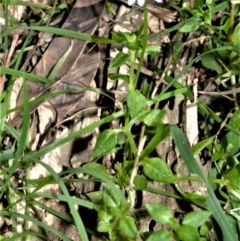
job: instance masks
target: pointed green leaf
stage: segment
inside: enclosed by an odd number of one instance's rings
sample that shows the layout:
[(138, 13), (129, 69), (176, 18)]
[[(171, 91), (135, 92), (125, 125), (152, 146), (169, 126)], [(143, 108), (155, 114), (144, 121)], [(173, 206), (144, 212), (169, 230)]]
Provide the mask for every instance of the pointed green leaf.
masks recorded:
[(161, 224), (165, 224), (170, 222), (170, 221), (173, 217), (173, 216), (170, 210), (165, 206), (161, 204), (146, 204), (146, 208), (151, 217), (157, 222)]
[(128, 238), (134, 239), (135, 241), (137, 234), (137, 228), (135, 222), (135, 220), (131, 217), (127, 217), (119, 219), (118, 224), (117, 222), (117, 227), (123, 235), (127, 237)]
[(170, 241), (170, 240), (173, 235), (173, 233), (169, 231), (165, 230), (157, 230), (159, 231), (155, 231), (150, 234), (146, 240), (147, 241)]
[(238, 164), (232, 168), (231, 169), (231, 170), (227, 172), (228, 173), (224, 175), (224, 178), (228, 180), (229, 180), (230, 184), (231, 187), (236, 190), (240, 191), (240, 164)]
[(106, 169), (105, 166), (102, 165), (98, 163), (92, 162), (91, 163), (85, 164), (84, 167), (88, 168), (88, 169), (96, 171), (100, 173), (106, 177), (110, 179), (114, 178), (112, 177), (113, 176), (109, 174)]
[(93, 151), (93, 158), (101, 157), (102, 156), (113, 149), (116, 145), (117, 141), (117, 136), (115, 131), (113, 130), (106, 130), (102, 132), (98, 138), (97, 141), (96, 145)]
[(207, 220), (211, 214), (211, 212), (209, 211), (205, 211), (199, 210), (201, 211), (193, 211), (185, 215), (183, 220), (182, 223), (182, 224), (187, 225), (187, 224), (192, 226), (196, 228), (197, 228), (204, 224)]
[(166, 162), (162, 160), (159, 158), (146, 158), (142, 160), (143, 170), (144, 174), (149, 178), (155, 181), (157, 181), (163, 183), (174, 183), (174, 177), (169, 167), (166, 163)]
[(192, 227), (194, 226), (187, 225), (183, 225), (176, 231), (177, 237), (178, 235), (179, 240), (184, 241), (200, 241), (200, 238), (197, 228)]
[(143, 190), (147, 188), (148, 184), (148, 183), (145, 177), (137, 175), (134, 177), (133, 185), (134, 183), (134, 190)]
[(116, 56), (110, 63), (108, 67), (109, 68), (113, 68), (123, 66), (121, 65), (125, 64), (129, 57), (129, 55), (122, 52), (119, 52)]
[(129, 109), (129, 111), (131, 118), (134, 118), (145, 108), (147, 100), (146, 99), (138, 90), (133, 90), (135, 91), (129, 91), (126, 98), (127, 98), (127, 105)]

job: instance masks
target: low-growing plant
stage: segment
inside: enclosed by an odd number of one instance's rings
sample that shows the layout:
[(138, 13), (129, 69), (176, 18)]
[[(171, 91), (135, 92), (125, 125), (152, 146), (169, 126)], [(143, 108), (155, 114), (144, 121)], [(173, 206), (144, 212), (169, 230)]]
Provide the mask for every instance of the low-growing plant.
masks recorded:
[[(108, 77), (114, 81), (123, 80), (127, 90), (125, 101), (122, 106), (117, 103), (114, 113), (108, 113), (99, 120), (34, 152), (28, 140), (30, 117), (30, 106), (65, 92), (79, 91), (78, 87), (44, 95), (29, 101), (26, 82), (28, 78), (51, 85), (53, 80), (18, 71), (24, 50), (20, 50), (11, 68), (0, 67), (1, 74), (6, 74), (10, 77), (6, 84), (6, 88), (1, 96), (0, 133), (6, 133), (13, 138), (13, 145), (7, 150), (1, 149), (0, 155), (1, 175), (0, 199), (8, 203), (0, 212), (0, 216), (12, 218), (12, 237), (7, 239), (1, 234), (1, 240), (15, 240), (22, 237), (26, 240), (30, 234), (44, 238), (44, 234), (28, 230), (28, 223), (33, 222), (43, 230), (52, 232), (63, 240), (71, 239), (40, 220), (33, 219), (30, 214), (37, 206), (76, 226), (82, 241), (89, 240), (87, 233), (91, 233), (103, 240), (140, 240), (151, 241), (157, 240), (196, 241), (212, 240), (237, 241), (240, 231), (240, 167), (239, 160), (240, 138), (240, 113), (238, 107), (240, 36), (240, 24), (235, 24), (234, 19), (237, 10), (234, 3), (209, 1), (195, 1), (194, 8), (187, 8), (184, 3), (181, 8), (176, 7), (181, 13), (181, 21), (162, 32), (149, 36), (146, 3), (143, 9), (144, 22), (136, 32), (112, 32), (112, 38), (108, 39), (62, 29), (32, 25), (24, 27), (30, 31), (41, 31), (97, 43), (124, 45), (128, 49), (128, 53), (119, 52), (110, 62), (108, 68), (119, 68), (125, 64), (129, 64), (129, 74), (109, 73)], [(195, 146), (190, 147), (187, 139), (181, 128), (162, 121), (167, 112), (159, 107), (161, 103), (179, 95), (184, 95), (186, 99), (193, 101), (194, 97), (190, 88), (182, 85), (177, 81), (200, 59), (203, 67), (214, 72), (216, 77), (222, 79), (230, 78), (232, 90), (224, 95), (233, 94), (235, 107), (223, 120), (216, 114), (200, 99), (196, 101), (199, 110), (199, 114), (207, 119), (208, 136), (204, 137)], [(70, 168), (58, 174), (50, 167), (39, 159), (50, 151), (116, 119), (121, 119), (121, 125), (116, 129), (105, 128), (98, 137), (91, 159), (83, 167)], [(137, 190), (167, 196), (189, 203), (199, 209), (183, 214), (181, 220), (177, 219), (168, 207), (159, 203), (149, 203), (144, 206), (152, 219), (163, 226), (163, 229), (145, 232), (139, 230), (137, 218), (134, 211)], [(156, 72), (167, 84), (160, 92), (158, 87), (155, 93), (153, 83), (139, 81), (145, 56), (152, 58), (163, 51), (159, 46), (148, 44), (148, 40), (171, 33), (177, 30), (180, 37), (172, 41), (172, 58), (166, 71), (154, 66)], [(184, 49), (182, 37), (186, 34), (195, 32), (201, 30), (209, 37), (199, 54), (187, 63), (176, 76), (172, 78), (170, 65), (179, 58)], [(160, 143), (171, 135), (179, 153), (179, 162), (183, 162), (191, 175), (187, 176), (171, 168), (166, 161), (157, 156), (154, 151)], [(88, 181), (103, 183), (101, 189), (87, 194), (88, 201), (73, 197), (69, 193), (67, 185), (73, 182), (86, 182), (86, 179), (68, 179), (79, 173), (90, 176)], [(15, 76), (23, 76), (23, 105), (11, 110), (8, 109), (11, 91)], [(97, 211), (97, 230), (86, 229), (76, 206), (81, 206)], [(38, 197), (56, 199), (67, 203), (71, 214), (67, 216), (36, 201)], [(203, 173), (194, 156), (199, 155), (206, 150), (212, 153), (211, 158), (211, 169), (207, 178)], [(40, 164), (49, 172), (50, 176), (39, 180), (31, 180), (28, 175), (32, 163)], [(21, 129), (17, 130), (6, 122), (7, 115), (19, 109), (23, 110), (24, 116)], [(191, 193), (182, 190), (179, 184), (183, 181), (202, 183), (206, 189), (205, 194)], [(121, 158), (114, 160), (115, 173), (111, 174), (107, 168), (97, 161), (109, 153), (120, 154)], [(63, 195), (45, 192), (39, 193), (40, 189), (50, 183), (58, 183)], [(171, 186), (176, 190), (176, 194), (167, 193), (150, 186), (152, 181)], [(23, 187), (14, 187), (12, 180), (14, 173), (26, 169), (26, 175), (21, 179)], [(225, 13), (219, 23), (212, 20), (213, 14), (231, 8), (231, 14)], [(24, 200), (26, 204), (24, 215), (17, 212), (16, 205)], [(25, 220), (22, 234), (17, 232), (17, 219)], [(95, 91), (108, 97), (110, 96), (101, 90), (85, 87), (80, 90)], [(26, 38), (22, 49), (28, 46), (30, 39)], [(8, 30), (1, 35), (2, 39), (6, 38)], [(138, 127), (138, 133), (134, 133), (134, 127)]]

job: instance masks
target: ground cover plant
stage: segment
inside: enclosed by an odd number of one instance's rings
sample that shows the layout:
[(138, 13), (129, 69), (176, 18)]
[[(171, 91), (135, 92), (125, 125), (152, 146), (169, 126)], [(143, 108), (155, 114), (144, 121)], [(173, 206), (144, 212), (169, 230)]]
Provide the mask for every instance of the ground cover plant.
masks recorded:
[(240, 134), (239, 88), (240, 20), (239, 4), (233, 1), (170, 1), (160, 4), (153, 1), (136, 3), (135, 8), (130, 8), (127, 1), (79, 0), (73, 1), (1, 1), (1, 12), (0, 121), (1, 147), (0, 152), (0, 240), (7, 240), (163, 240), (202, 241), (206, 240), (237, 241), (240, 233), (240, 166), (239, 162)]

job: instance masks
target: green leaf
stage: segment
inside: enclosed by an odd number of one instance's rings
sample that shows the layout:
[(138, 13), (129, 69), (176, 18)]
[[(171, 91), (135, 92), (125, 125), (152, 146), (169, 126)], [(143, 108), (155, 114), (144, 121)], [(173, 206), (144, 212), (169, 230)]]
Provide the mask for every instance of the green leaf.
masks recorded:
[(170, 125), (162, 125), (157, 131), (155, 135), (152, 138), (144, 149), (141, 154), (140, 159), (142, 159), (147, 156), (154, 150), (155, 150), (156, 146), (163, 140), (169, 136), (170, 132)]
[[(232, 41), (232, 42), (234, 46), (238, 46), (239, 50), (240, 48), (240, 22), (235, 28), (233, 32)], [(230, 55), (230, 59), (231, 65), (233, 68), (239, 69), (240, 61), (240, 57), (238, 53), (234, 52), (233, 51)]]
[(116, 145), (117, 141), (117, 136), (115, 131), (113, 130), (104, 130), (99, 136), (97, 140), (96, 146), (95, 147), (93, 151), (93, 158), (101, 157), (102, 156), (113, 149)]
[(229, 120), (229, 125), (232, 129), (237, 130), (240, 128), (240, 109), (238, 109), (238, 111), (237, 109), (231, 117), (230, 122)]
[(173, 45), (172, 53), (173, 55), (173, 59), (175, 60), (179, 60), (180, 57), (184, 49), (184, 45), (182, 41), (180, 40), (176, 41)]
[(108, 68), (112, 68), (119, 67), (125, 64), (129, 57), (129, 55), (125, 53), (121, 52), (119, 52), (116, 56), (110, 63), (108, 67)]
[(208, 221), (206, 221), (200, 228), (200, 235), (202, 236), (206, 236), (211, 230), (213, 226), (212, 222)]
[(115, 41), (117, 42), (115, 43), (125, 43), (126, 42), (126, 38), (124, 37), (124, 33), (120, 32), (113, 32), (111, 33), (114, 40)]
[(94, 192), (90, 192), (86, 194), (88, 196), (92, 203), (96, 204), (100, 204), (102, 200), (102, 193), (103, 195), (102, 191), (96, 191)]
[(236, 190), (240, 190), (240, 164), (238, 164), (232, 168), (231, 169), (231, 170), (227, 172), (228, 173), (224, 175), (224, 178), (228, 180), (230, 183), (231, 188), (235, 189)]
[(145, 158), (142, 160), (143, 170), (144, 174), (149, 178), (152, 180), (157, 181), (163, 183), (174, 183), (175, 181), (172, 172), (166, 162), (159, 158)]
[(192, 227), (194, 226), (187, 225), (183, 225), (176, 231), (177, 237), (178, 235), (179, 240), (184, 241), (199, 241), (200, 239), (200, 238), (197, 228)]
[(131, 217), (127, 217), (119, 219), (118, 224), (117, 222), (117, 227), (123, 235), (127, 237), (132, 239), (136, 239), (137, 233), (137, 228), (135, 222), (135, 220)]
[(98, 213), (98, 216), (99, 220), (105, 223), (109, 223), (110, 221), (113, 217), (113, 215), (109, 212), (109, 208), (108, 208), (105, 206), (101, 205), (101, 206), (96, 208)]
[(230, 62), (231, 68), (232, 68), (237, 70), (234, 71), (239, 70), (240, 60), (240, 56), (239, 54), (235, 52), (231, 52), (230, 57)]
[(165, 230), (157, 230), (159, 231), (152, 232), (148, 237), (146, 240), (147, 241), (170, 241), (171, 237), (173, 236), (172, 232)]
[(97, 231), (100, 232), (105, 232), (103, 233), (107, 232), (106, 233), (113, 228), (113, 224), (109, 223), (100, 223), (97, 228)]
[(202, 22), (200, 18), (199, 17), (195, 17), (190, 19), (192, 20), (185, 23), (180, 27), (179, 31), (184, 33), (188, 33), (197, 31), (202, 24)]
[(218, 74), (221, 74), (222, 72), (222, 68), (220, 64), (217, 60), (217, 57), (213, 54), (215, 53), (210, 53), (203, 55), (201, 59), (201, 62), (203, 66), (207, 69), (215, 70)]
[(133, 185), (134, 183), (134, 190), (143, 190), (147, 188), (148, 187), (148, 183), (145, 177), (137, 175), (134, 177)]
[(170, 222), (173, 217), (173, 216), (170, 210), (165, 206), (161, 204), (145, 204), (146, 208), (151, 217), (157, 222), (161, 224), (165, 224)]
[[(161, 48), (159, 45), (148, 45), (150, 46), (146, 46), (145, 53), (146, 54), (151, 55), (155, 55), (155, 54), (160, 52)], [(139, 51), (139, 55), (141, 52), (142, 51)]]
[(128, 186), (130, 177), (134, 163), (134, 161), (129, 161), (125, 159), (124, 159), (123, 163), (117, 162), (115, 165), (116, 173), (117, 183), (120, 187), (120, 189), (124, 188), (124, 187)]
[(134, 118), (145, 108), (147, 100), (146, 99), (138, 90), (132, 90), (134, 91), (129, 91), (126, 98), (127, 100), (127, 105), (129, 109), (129, 111), (131, 118)]
[(239, 151), (240, 147), (240, 136), (239, 134), (232, 131), (229, 131), (222, 140), (221, 143), (225, 151), (226, 152), (230, 155), (234, 155), (235, 154)]
[(238, 24), (235, 28), (233, 32), (232, 40), (233, 44), (233, 45), (238, 46), (240, 46), (240, 23), (238, 23)]
[(109, 73), (108, 76), (111, 80), (117, 80), (121, 79), (127, 83), (129, 83), (129, 76), (127, 75), (115, 73)]
[(204, 224), (207, 220), (211, 214), (211, 212), (209, 211), (205, 211), (199, 210), (201, 211), (193, 211), (185, 215), (183, 219), (182, 224), (186, 225), (190, 225), (196, 228), (197, 228)]
[(126, 204), (121, 204), (121, 205), (117, 207), (113, 207), (109, 208), (110, 211), (109, 212), (115, 217), (121, 217), (119, 218), (127, 216), (129, 214), (131, 206), (130, 203), (124, 203)]
[(105, 166), (102, 165), (98, 163), (92, 162), (91, 163), (85, 164), (84, 167), (88, 168), (88, 169), (96, 171), (100, 173), (106, 177), (106, 178), (113, 179), (112, 175), (109, 174), (106, 169)]
[(142, 120), (147, 126), (154, 126), (158, 125), (161, 121), (161, 120), (165, 114), (165, 111), (164, 110), (154, 109), (152, 110), (146, 110), (146, 114), (144, 116)]
[(108, 207), (119, 207), (121, 203), (121, 199), (122, 200), (120, 195), (118, 195), (118, 193), (113, 189), (109, 187), (105, 186), (103, 188), (103, 203)]
[(204, 139), (201, 141), (200, 141), (195, 145), (191, 148), (192, 154), (195, 155), (200, 153), (203, 149), (212, 144), (215, 138), (215, 136), (211, 136), (211, 137)]

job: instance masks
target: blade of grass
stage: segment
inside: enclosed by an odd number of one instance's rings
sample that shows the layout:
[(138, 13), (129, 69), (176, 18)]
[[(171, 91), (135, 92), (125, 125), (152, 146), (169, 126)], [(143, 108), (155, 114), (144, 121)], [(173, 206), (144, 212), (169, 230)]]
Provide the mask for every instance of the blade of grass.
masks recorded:
[(70, 173), (81, 173), (88, 174), (108, 184), (111, 188), (115, 189), (115, 193), (116, 191), (122, 198), (122, 200), (126, 200), (125, 196), (124, 195), (120, 189), (118, 188), (117, 187), (112, 181), (102, 174), (98, 172), (88, 168), (82, 167), (80, 168), (72, 168), (65, 171), (63, 173), (69, 174)]
[[(81, 87), (79, 88), (71, 88), (55, 92), (48, 93), (35, 98), (34, 99), (29, 101), (29, 104), (30, 106), (33, 105), (40, 103), (48, 99), (55, 97), (59, 95), (73, 92), (92, 91), (98, 93), (107, 97), (114, 101), (116, 100), (109, 95), (100, 90), (100, 89), (88, 87)], [(23, 105), (20, 105), (16, 107), (7, 111), (7, 114), (9, 114), (13, 112), (17, 111), (23, 108)]]
[(27, 80), (23, 79), (23, 98), (24, 102), (23, 111), (24, 115), (21, 135), (19, 141), (12, 166), (9, 168), (9, 172), (5, 182), (2, 188), (2, 192), (0, 194), (0, 199), (5, 192), (7, 188), (7, 186), (11, 183), (10, 181), (10, 177), (11, 179), (12, 175), (19, 165), (19, 160), (26, 145), (27, 140), (28, 136), (29, 123), (30, 117), (28, 101), (28, 94), (27, 90), (26, 81)]
[(183, 133), (182, 130), (174, 126), (171, 126), (171, 130), (173, 137), (175, 143), (183, 160), (187, 167), (190, 173), (197, 174), (201, 179), (206, 186), (207, 190), (207, 206), (210, 211), (212, 211), (213, 215), (213, 216), (220, 227), (224, 238), (224, 241), (237, 241), (237, 235), (234, 229), (230, 224), (227, 217), (219, 203), (208, 181), (203, 174), (190, 149), (190, 147), (188, 146), (186, 138)]
[(66, 137), (56, 141), (48, 146), (47, 146), (43, 148), (37, 152), (32, 153), (25, 156), (24, 158), (26, 161), (30, 161), (34, 158), (38, 158), (42, 156), (56, 148), (76, 138), (78, 138), (82, 135), (87, 133), (95, 129), (96, 128), (100, 127), (100, 126), (113, 120), (123, 116), (124, 115), (124, 111), (121, 110), (121, 111), (114, 113), (102, 119), (91, 124), (86, 127), (75, 132), (70, 134)]
[[(38, 232), (28, 231), (23, 231), (22, 233), (18, 233), (13, 235), (12, 237), (8, 238), (7, 239), (8, 240), (6, 241), (11, 241), (20, 240), (21, 237), (25, 237), (30, 236), (39, 237), (43, 239), (44, 239), (48, 240), (47, 239), (45, 236)], [(2, 240), (6, 240), (6, 239), (4, 239)]]
[(24, 78), (27, 79), (29, 79), (33, 81), (36, 81), (48, 84), (52, 82), (47, 78), (39, 76), (34, 74), (28, 73), (21, 71), (16, 70), (11, 68), (7, 68), (2, 66), (0, 66), (0, 73), (3, 74), (11, 75)]
[(66, 199), (66, 201), (68, 204), (69, 208), (74, 220), (75, 226), (76, 224), (77, 229), (82, 241), (88, 241), (88, 236), (86, 232), (86, 230), (83, 223), (78, 211), (75, 207), (71, 197), (65, 184), (58, 174), (49, 166), (45, 163), (35, 158), (32, 158), (32, 162), (33, 161), (38, 164), (43, 166), (56, 181), (59, 185)]
[[(37, 193), (29, 194), (25, 196), (25, 199), (35, 199), (41, 197), (47, 198), (50, 199), (56, 199), (60, 201), (67, 202), (66, 197), (64, 195), (48, 193), (46, 192), (39, 192)], [(85, 207), (91, 209), (93, 209), (93, 203), (85, 200), (82, 200), (78, 198), (72, 197), (70, 197), (72, 202), (73, 203), (77, 205)]]
[(23, 27), (24, 29), (35, 30), (35, 31), (51, 33), (57, 35), (75, 39), (86, 41), (93, 43), (112, 44), (116, 44), (116, 42), (114, 40), (106, 38), (95, 36), (88, 34), (74, 31), (70, 30), (52, 27), (36, 26), (31, 26), (29, 27)]
[[(71, 239), (67, 237), (67, 236), (51, 227), (40, 221), (32, 217), (27, 216), (19, 213), (17, 213), (6, 211), (0, 211), (0, 215), (3, 216), (18, 218), (25, 220), (26, 220), (35, 224), (42, 228), (51, 232), (61, 238), (62, 240), (67, 241), (71, 241)], [(17, 236), (20, 234), (18, 234), (15, 236), (14, 234), (11, 238), (8, 238), (8, 241), (10, 240), (15, 241)]]

